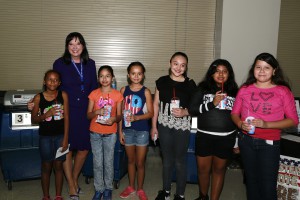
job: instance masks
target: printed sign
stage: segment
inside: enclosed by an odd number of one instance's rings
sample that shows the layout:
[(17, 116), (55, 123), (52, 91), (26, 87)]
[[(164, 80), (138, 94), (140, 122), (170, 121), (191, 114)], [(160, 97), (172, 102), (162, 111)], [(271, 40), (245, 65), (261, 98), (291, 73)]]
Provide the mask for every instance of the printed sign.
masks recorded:
[(300, 159), (295, 158), (281, 155), (280, 158), (280, 164), (278, 173), (277, 186), (277, 193), (278, 199), (283, 200), (300, 200)]

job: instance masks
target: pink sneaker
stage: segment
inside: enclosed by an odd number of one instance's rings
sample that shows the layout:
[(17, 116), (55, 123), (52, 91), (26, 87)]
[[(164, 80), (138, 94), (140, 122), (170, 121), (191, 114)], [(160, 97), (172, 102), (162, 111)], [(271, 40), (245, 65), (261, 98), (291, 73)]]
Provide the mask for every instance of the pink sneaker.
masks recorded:
[(135, 190), (130, 186), (129, 186), (126, 188), (125, 189), (120, 195), (121, 198), (128, 198), (130, 195), (135, 193)]
[(148, 199), (144, 190), (141, 189), (137, 191), (137, 194), (140, 200), (148, 200)]
[(63, 200), (63, 197), (61, 196), (56, 196), (54, 200)]

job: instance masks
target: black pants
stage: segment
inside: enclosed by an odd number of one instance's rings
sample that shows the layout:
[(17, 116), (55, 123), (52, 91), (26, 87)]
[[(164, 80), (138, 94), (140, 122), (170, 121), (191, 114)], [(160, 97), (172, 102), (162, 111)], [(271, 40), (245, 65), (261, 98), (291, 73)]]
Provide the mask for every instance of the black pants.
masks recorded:
[(160, 144), (163, 160), (163, 189), (170, 191), (171, 188), (172, 174), (174, 166), (176, 170), (176, 194), (180, 195), (184, 195), (186, 184), (186, 177), (187, 169), (186, 164), (187, 151), (189, 143), (189, 137), (190, 131), (188, 130), (185, 131), (181, 130), (177, 130), (173, 128), (171, 129), (158, 124), (158, 128)]

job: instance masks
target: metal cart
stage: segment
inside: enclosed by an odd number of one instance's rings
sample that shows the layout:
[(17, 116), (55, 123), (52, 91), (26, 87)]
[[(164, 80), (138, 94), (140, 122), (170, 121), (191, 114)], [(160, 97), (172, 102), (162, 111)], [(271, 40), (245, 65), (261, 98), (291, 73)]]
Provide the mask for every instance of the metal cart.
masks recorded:
[(38, 125), (31, 124), (31, 114), (27, 110), (27, 102), (36, 94), (40, 91), (34, 90), (27, 91), (21, 90), (13, 90), (4, 92), (3, 104), (1, 113), (0, 130), (0, 164), (4, 179), (10, 191), (12, 188), (12, 182), (21, 180), (37, 178), (41, 177), (41, 164), (38, 145)]

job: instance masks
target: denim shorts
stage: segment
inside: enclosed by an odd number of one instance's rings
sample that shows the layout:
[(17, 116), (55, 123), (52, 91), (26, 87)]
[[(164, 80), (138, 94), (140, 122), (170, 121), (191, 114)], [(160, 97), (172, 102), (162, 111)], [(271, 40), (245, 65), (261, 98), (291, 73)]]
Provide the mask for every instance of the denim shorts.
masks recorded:
[(149, 142), (149, 131), (137, 131), (133, 129), (123, 129), (123, 132), (125, 140), (125, 146), (134, 146), (132, 145), (139, 146), (147, 146)]
[(62, 146), (63, 136), (64, 135), (60, 135), (56, 136), (40, 136), (39, 139), (39, 147), (41, 160), (45, 162), (50, 162), (56, 160), (64, 161), (66, 158), (66, 156), (65, 155), (61, 156), (56, 159), (55, 158), (56, 152), (58, 148)]

